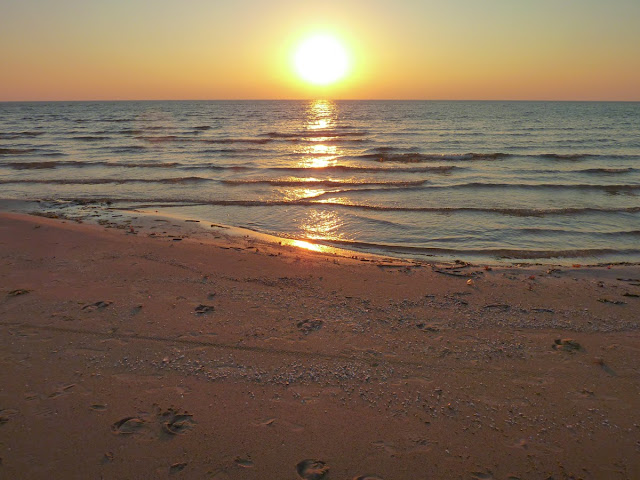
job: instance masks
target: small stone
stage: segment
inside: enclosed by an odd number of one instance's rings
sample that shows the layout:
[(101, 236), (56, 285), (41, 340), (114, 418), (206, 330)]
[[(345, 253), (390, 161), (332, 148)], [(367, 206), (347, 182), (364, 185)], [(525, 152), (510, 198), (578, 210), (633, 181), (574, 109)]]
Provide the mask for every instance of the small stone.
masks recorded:
[(186, 462), (183, 462), (179, 463), (175, 463), (171, 465), (169, 470), (171, 475), (179, 472), (183, 470), (187, 465), (187, 463)]
[(554, 344), (552, 348), (563, 351), (572, 353), (576, 351), (580, 351), (584, 349), (578, 342), (572, 339), (556, 339)]
[(32, 290), (24, 289), (16, 289), (11, 291), (7, 294), (10, 296), (18, 296), (30, 293), (31, 291)]
[(214, 306), (201, 304), (195, 308), (195, 312), (198, 314), (205, 314), (214, 311)]

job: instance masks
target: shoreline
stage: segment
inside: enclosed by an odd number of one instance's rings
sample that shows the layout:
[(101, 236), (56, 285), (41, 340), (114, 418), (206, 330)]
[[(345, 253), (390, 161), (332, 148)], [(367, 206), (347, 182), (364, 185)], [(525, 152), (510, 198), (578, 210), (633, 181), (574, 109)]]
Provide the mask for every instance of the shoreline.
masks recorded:
[(570, 268), (411, 264), (334, 256), (225, 234), (222, 228), (208, 241), (186, 232), (201, 227), (178, 223), (183, 234), (164, 233), (158, 221), (149, 236), (120, 228), (4, 212), (0, 214), (1, 263), (0, 319), (0, 383), (0, 475), (10, 478), (213, 478), (217, 480), (266, 478), (317, 479), (367, 478), (406, 480), (417, 478), (639, 478), (638, 454), (640, 366), (640, 266)]
[[(275, 247), (288, 246), (339, 257), (359, 258), (365, 261), (385, 261), (424, 265), (442, 264), (499, 267), (528, 267), (593, 268), (616, 266), (640, 266), (640, 263), (624, 261), (608, 262), (603, 259), (594, 263), (582, 263), (587, 257), (558, 261), (559, 257), (539, 258), (515, 258), (469, 254), (464, 258), (459, 258), (455, 255), (424, 254), (419, 256), (403, 253), (400, 246), (379, 246), (383, 251), (377, 251), (366, 244), (358, 250), (359, 242), (350, 242), (344, 247), (336, 246), (340, 241), (333, 242), (320, 239), (300, 239), (278, 236), (246, 227), (217, 223), (197, 215), (187, 215), (168, 211), (162, 206), (147, 206), (113, 207), (111, 203), (98, 200), (70, 201), (49, 200), (20, 200), (0, 199), (0, 212), (5, 211), (72, 221), (79, 223), (88, 223), (123, 229), (128, 228), (136, 220), (140, 231), (144, 230), (147, 235), (158, 226), (152, 223), (167, 220), (190, 224), (201, 229), (190, 229), (188, 234), (215, 243), (213, 239), (222, 235), (229, 241), (233, 238), (245, 237), (265, 247)], [(183, 234), (182, 230), (185, 225), (174, 224), (169, 226), (177, 230), (172, 234)], [(33, 210), (32, 205), (38, 206), (41, 210)]]

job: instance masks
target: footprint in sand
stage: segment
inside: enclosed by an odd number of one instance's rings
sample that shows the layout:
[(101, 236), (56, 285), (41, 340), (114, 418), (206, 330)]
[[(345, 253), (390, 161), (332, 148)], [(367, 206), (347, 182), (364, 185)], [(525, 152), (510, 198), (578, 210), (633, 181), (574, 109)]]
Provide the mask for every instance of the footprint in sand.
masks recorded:
[(170, 408), (159, 415), (163, 431), (171, 435), (181, 435), (186, 433), (192, 429), (195, 424), (191, 414), (185, 413), (179, 413), (176, 409)]
[(88, 304), (82, 307), (82, 310), (89, 312), (96, 311), (94, 310), (102, 309), (107, 307), (113, 303), (112, 301), (99, 301), (92, 304)]
[(492, 474), (491, 473), (479, 472), (472, 472), (471, 474), (473, 479), (476, 480), (493, 480), (494, 478)]
[(0, 412), (0, 425), (2, 425), (8, 422), (11, 418), (15, 416), (19, 413), (18, 410), (12, 409), (1, 409)]
[(77, 385), (75, 384), (67, 384), (69, 385), (65, 385), (58, 387), (55, 391), (48, 395), (48, 398), (55, 398), (71, 393), (71, 390)]
[(309, 459), (305, 459), (298, 463), (296, 467), (297, 472), (300, 477), (305, 480), (321, 480), (325, 478), (329, 471), (329, 468), (325, 462), (319, 460)]
[(142, 419), (138, 417), (126, 417), (114, 423), (111, 428), (113, 433), (120, 435), (128, 435), (137, 433), (141, 432), (144, 428), (146, 422)]
[(250, 468), (254, 467), (254, 463), (251, 459), (245, 458), (237, 457), (234, 461), (235, 464), (240, 467), (245, 468)]
[(149, 419), (149, 415), (134, 416), (126, 417), (112, 424), (111, 429), (114, 434), (123, 435), (128, 435), (142, 433), (151, 438), (158, 438), (168, 434), (172, 436), (185, 434), (189, 432), (195, 424), (192, 418), (192, 415), (185, 412), (180, 412), (172, 407), (164, 411), (158, 410), (155, 418)]

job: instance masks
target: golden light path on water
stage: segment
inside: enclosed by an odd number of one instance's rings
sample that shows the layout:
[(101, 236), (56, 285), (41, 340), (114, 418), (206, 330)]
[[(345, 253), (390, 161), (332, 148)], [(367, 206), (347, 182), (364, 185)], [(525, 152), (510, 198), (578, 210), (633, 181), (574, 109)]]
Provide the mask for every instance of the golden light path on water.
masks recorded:
[[(308, 169), (311, 176), (305, 178), (310, 181), (317, 181), (312, 172), (316, 169), (320, 172), (327, 167), (337, 165), (338, 159), (343, 153), (339, 147), (328, 143), (336, 138), (335, 131), (338, 111), (335, 103), (325, 100), (316, 100), (307, 107), (304, 129), (311, 135), (307, 139), (312, 143), (301, 148), (302, 157), (297, 166)], [(338, 212), (312, 209), (308, 211), (299, 224), (300, 235), (310, 240), (332, 240), (344, 238), (341, 232), (344, 222)], [(295, 200), (304, 199), (312, 199), (327, 192), (327, 190), (320, 188), (295, 187), (290, 189), (286, 194), (287, 199)], [(294, 244), (300, 247), (316, 251), (324, 251), (327, 247), (306, 241), (296, 240)]]
[(336, 165), (338, 156), (339, 155), (338, 148), (334, 145), (317, 144), (303, 147), (302, 153), (307, 154), (299, 164), (300, 167), (309, 168), (321, 168)]

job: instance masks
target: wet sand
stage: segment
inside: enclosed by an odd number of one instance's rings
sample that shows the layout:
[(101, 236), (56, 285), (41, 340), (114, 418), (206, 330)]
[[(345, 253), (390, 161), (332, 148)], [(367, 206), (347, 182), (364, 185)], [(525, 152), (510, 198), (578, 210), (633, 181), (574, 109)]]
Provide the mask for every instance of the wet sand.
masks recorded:
[(206, 238), (179, 233), (186, 223), (162, 230), (121, 224), (89, 225), (54, 219), (6, 213), (0, 215), (0, 477), (32, 479), (69, 478), (154, 478), (392, 480), (439, 478), (484, 479), (640, 479), (640, 266), (574, 268), (541, 266), (487, 268), (465, 264), (437, 265), (337, 257), (220, 233)]

